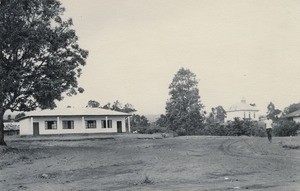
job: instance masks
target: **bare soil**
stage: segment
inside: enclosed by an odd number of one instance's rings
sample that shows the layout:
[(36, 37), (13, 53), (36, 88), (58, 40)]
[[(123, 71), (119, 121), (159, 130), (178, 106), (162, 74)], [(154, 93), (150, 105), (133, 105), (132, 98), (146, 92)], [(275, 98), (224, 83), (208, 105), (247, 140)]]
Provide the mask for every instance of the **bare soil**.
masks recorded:
[(18, 191), (22, 190), (39, 191), (67, 191), (126, 190), (221, 190), (258, 190), (293, 191), (300, 190), (300, 137), (274, 138), (272, 143), (268, 142), (267, 138), (251, 137), (217, 137), (199, 136), (162, 138), (162, 135), (149, 135), (126, 134), (122, 135), (57, 137), (28, 138), (11, 137), (7, 138), (8, 147), (0, 147), (0, 190)]

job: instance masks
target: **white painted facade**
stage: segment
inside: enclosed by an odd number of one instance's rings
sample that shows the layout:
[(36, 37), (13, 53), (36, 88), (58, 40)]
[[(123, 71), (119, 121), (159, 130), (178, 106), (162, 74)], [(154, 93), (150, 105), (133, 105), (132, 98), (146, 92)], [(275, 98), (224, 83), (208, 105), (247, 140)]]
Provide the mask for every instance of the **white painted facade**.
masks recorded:
[(300, 123), (300, 116), (296, 116), (298, 117), (294, 117), (293, 120), (294, 121), (297, 123)]
[[(34, 127), (38, 126), (38, 135), (70, 134), (103, 133), (118, 133), (117, 124), (122, 128), (121, 132), (130, 132), (130, 115), (125, 113), (117, 112), (96, 108), (91, 108), (85, 109), (84, 107), (83, 112), (78, 111), (74, 112), (74, 110), (70, 109), (65, 109), (65, 112), (56, 112), (51, 110), (51, 112), (46, 111), (36, 112), (34, 114), (30, 114), (30, 113), (23, 118), (19, 121), (20, 125), (20, 135), (36, 135), (36, 130), (34, 131)], [(92, 123), (89, 128), (88, 122)], [(65, 125), (69, 122), (69, 126)], [(126, 122), (128, 123), (126, 128)], [(51, 129), (48, 128), (51, 127)]]
[(298, 111), (295, 111), (283, 117), (294, 121), (297, 123), (300, 123), (300, 110), (296, 110)]
[(226, 111), (227, 116), (225, 120), (226, 121), (232, 121), (235, 119), (233, 118), (247, 119), (251, 120), (258, 121), (259, 117), (258, 114), (259, 110), (255, 107), (257, 106), (251, 106), (251, 105), (246, 103), (246, 100), (242, 99), (244, 100), (240, 100), (242, 101), (233, 105), (228, 109)]

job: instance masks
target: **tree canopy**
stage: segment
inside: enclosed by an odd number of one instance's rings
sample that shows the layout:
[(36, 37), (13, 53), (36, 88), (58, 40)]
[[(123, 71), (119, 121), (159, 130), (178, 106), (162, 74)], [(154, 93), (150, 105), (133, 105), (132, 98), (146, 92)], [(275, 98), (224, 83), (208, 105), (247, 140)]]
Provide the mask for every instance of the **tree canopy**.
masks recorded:
[(214, 108), (213, 107), (211, 113), (209, 114), (208, 121), (210, 123), (224, 123), (225, 121), (226, 116), (227, 118), (227, 114), (226, 112), (222, 106), (218, 106)]
[(100, 108), (100, 103), (97, 101), (93, 100), (89, 100), (87, 106), (86, 107), (96, 108)]
[(3, 116), (6, 110), (17, 111), (31, 111), (38, 107), (43, 109), (56, 107), (55, 100), (59, 101), (63, 99), (63, 94), (65, 93), (70, 96), (84, 91), (78, 85), (77, 79), (81, 76), (81, 67), (85, 65), (88, 52), (78, 46), (78, 39), (72, 26), (73, 24), (72, 19), (63, 20), (62, 16), (65, 10), (58, 0), (0, 0), (0, 74), (1, 78), (0, 83), (0, 121), (1, 125), (0, 134), (0, 144), (5, 144), (3, 133)]
[(267, 107), (268, 111), (267, 112), (268, 114), (267, 115), (272, 121), (276, 121), (278, 118), (278, 116), (281, 112), (281, 110), (275, 108), (275, 105), (271, 102), (270, 102)]
[(186, 134), (191, 135), (196, 133), (197, 129), (201, 127), (204, 119), (204, 117), (201, 111), (203, 107), (200, 101), (199, 91), (198, 86), (198, 81), (195, 74), (188, 69), (181, 68), (175, 75), (169, 87), (169, 92), (170, 98), (166, 104), (166, 109), (167, 125), (171, 130), (176, 131), (181, 131), (182, 134)]

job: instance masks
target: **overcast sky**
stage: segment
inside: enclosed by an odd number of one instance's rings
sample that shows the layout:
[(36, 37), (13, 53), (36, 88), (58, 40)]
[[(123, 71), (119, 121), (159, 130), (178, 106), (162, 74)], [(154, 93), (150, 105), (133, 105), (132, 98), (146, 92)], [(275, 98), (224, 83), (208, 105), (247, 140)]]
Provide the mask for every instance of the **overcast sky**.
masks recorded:
[(255, 103), (264, 113), (268, 104), (271, 100), (277, 108), (282, 109), (290, 104), (300, 102), (300, 1), (290, 0), (179, 0), (62, 0), (63, 5), (66, 9), (65, 16), (72, 18), (82, 48), (89, 50), (89, 57), (78, 84), (86, 90), (83, 94), (66, 99), (58, 105), (62, 107), (68, 105), (79, 106), (85, 106), (89, 100), (98, 100), (101, 105), (118, 100), (123, 103), (131, 102), (140, 114), (160, 114), (165, 112), (165, 104), (168, 98), (168, 87), (177, 71), (182, 67), (190, 69), (198, 77), (201, 101), (205, 106), (205, 110), (210, 111), (211, 107), (221, 105), (225, 108), (239, 101), (244, 97), (249, 103)]

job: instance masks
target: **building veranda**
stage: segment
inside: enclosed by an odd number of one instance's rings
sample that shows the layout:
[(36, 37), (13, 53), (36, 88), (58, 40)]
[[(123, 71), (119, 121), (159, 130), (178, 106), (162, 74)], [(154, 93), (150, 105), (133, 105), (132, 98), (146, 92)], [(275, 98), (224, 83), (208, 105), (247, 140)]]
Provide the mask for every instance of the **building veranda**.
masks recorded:
[(64, 109), (44, 110), (25, 113), (27, 115), (19, 119), (20, 127), (20, 135), (31, 135), (35, 136), (40, 135), (49, 135), (72, 134), (77, 134), (100, 133), (115, 133), (130, 132), (130, 118), (131, 114), (98, 108), (62, 108)]

